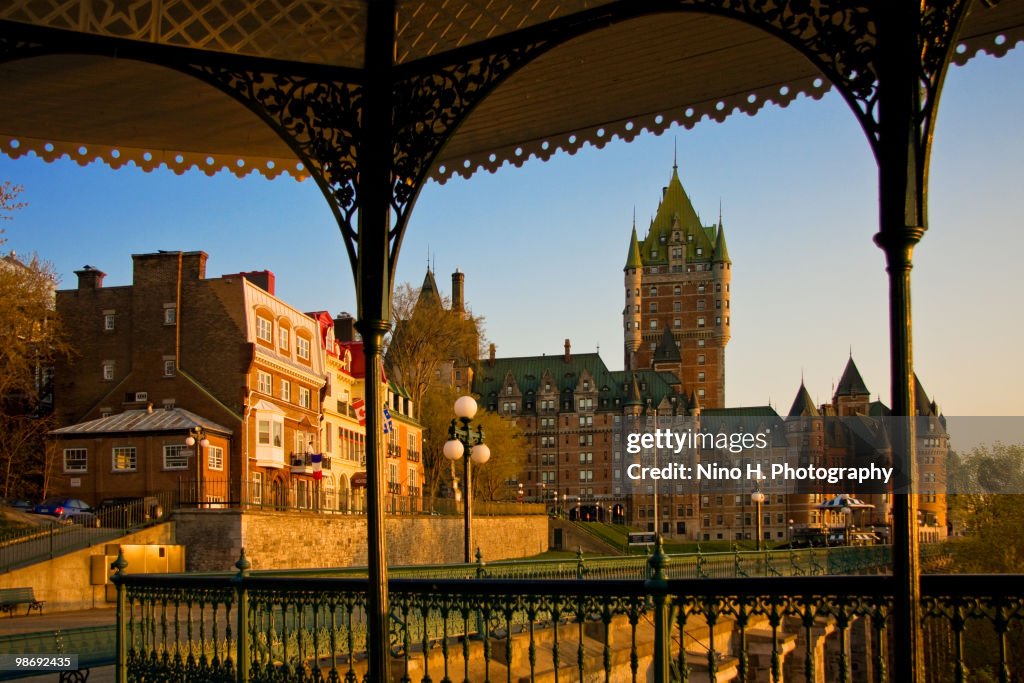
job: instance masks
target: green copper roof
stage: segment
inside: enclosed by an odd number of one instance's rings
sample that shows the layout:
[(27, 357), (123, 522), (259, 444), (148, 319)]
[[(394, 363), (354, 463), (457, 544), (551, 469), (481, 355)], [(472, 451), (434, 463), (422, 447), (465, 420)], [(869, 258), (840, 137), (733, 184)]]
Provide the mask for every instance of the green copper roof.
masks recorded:
[(727, 263), (731, 263), (728, 252), (724, 235), (724, 228), (720, 221), (718, 228), (714, 250), (713, 262), (717, 263), (722, 262)]
[(861, 395), (870, 394), (853, 360), (851, 355), (835, 392), (835, 396), (844, 396)]
[[(672, 175), (647, 234), (640, 245), (640, 254), (643, 265), (664, 265), (669, 263), (670, 250), (674, 247), (684, 247), (687, 262), (702, 261), (711, 261), (715, 243), (715, 226), (702, 226), (699, 218), (679, 179), (677, 167), (673, 166)], [(673, 233), (678, 230), (680, 234), (680, 241), (673, 240)]]
[(637, 235), (635, 223), (632, 230), (631, 238), (624, 270), (635, 269), (640, 269), (643, 265)]
[(789, 417), (815, 417), (819, 416), (819, 412), (815, 406), (802, 381), (796, 397), (788, 414)]
[[(571, 354), (567, 362), (562, 354), (494, 359), (493, 366), (487, 358), (480, 361), (474, 374), (473, 391), (480, 396), (481, 406), (490, 407), (500, 402), (506, 395), (506, 378), (511, 376), (514, 381), (514, 395), (523, 396), (519, 413), (533, 412), (536, 408), (536, 400), (546, 395), (556, 398), (558, 410), (565, 411), (564, 402), (571, 401), (572, 411), (576, 410), (575, 392), (583, 393), (582, 382), (589, 377), (591, 383), (590, 390), (595, 396), (594, 410), (620, 411), (628, 398), (635, 380), (639, 403), (657, 405), (666, 398), (686, 409), (686, 400), (673, 394), (672, 384), (678, 382), (672, 374), (648, 370), (633, 372), (609, 370), (597, 353)], [(525, 407), (528, 402), (534, 402), (534, 408)], [(551, 384), (550, 393), (545, 388), (549, 380)]]

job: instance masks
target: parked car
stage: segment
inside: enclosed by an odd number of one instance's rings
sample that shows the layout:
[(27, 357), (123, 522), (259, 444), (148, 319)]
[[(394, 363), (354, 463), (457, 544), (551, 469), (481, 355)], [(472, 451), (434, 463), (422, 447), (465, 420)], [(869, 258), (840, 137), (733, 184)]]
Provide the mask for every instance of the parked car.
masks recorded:
[(98, 528), (101, 526), (100, 519), (93, 511), (82, 511), (71, 514), (67, 518), (68, 521), (75, 524), (91, 528)]
[(32, 508), (31, 513), (56, 517), (58, 520), (67, 520), (75, 515), (83, 513), (95, 513), (94, 509), (87, 503), (79, 499), (59, 497), (51, 497)]
[(147, 496), (145, 497), (117, 497), (104, 499), (95, 510), (102, 526), (126, 528), (139, 525), (152, 520), (158, 519), (163, 516), (163, 509), (157, 497)]

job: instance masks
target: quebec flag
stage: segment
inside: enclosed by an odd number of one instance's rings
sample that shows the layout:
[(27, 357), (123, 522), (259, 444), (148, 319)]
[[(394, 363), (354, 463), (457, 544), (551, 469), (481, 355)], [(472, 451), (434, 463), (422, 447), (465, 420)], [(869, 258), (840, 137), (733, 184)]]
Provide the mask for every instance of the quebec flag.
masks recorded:
[(382, 431), (386, 434), (392, 431), (394, 427), (390, 413), (387, 407), (384, 405), (383, 412), (383, 416)]

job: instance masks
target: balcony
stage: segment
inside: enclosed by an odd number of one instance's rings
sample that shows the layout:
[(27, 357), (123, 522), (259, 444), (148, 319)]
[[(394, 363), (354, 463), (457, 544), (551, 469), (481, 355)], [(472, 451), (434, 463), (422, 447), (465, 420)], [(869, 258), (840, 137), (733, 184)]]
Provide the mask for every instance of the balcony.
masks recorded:
[(386, 450), (386, 457), (391, 458), (401, 458), (401, 450), (399, 445), (388, 442)]
[(387, 484), (387, 493), (395, 495), (401, 495), (402, 491), (402, 487), (400, 483), (388, 481)]
[(411, 449), (407, 451), (407, 460), (410, 462), (419, 462), (421, 459), (421, 455), (419, 451), (413, 450)]
[[(292, 474), (313, 474), (312, 454), (306, 453), (291, 453), (289, 459)], [(324, 455), (321, 462), (321, 469), (327, 471), (332, 470), (331, 457)]]

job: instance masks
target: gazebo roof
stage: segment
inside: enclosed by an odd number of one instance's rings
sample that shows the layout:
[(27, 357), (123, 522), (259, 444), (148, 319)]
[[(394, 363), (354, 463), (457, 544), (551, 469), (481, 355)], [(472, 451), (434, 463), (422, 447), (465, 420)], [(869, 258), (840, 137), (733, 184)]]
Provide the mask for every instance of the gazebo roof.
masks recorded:
[[(753, 113), (769, 102), (784, 106), (802, 93), (819, 98), (829, 87), (827, 80), (804, 55), (771, 35), (735, 19), (707, 13), (673, 12), (642, 16), (586, 33), (546, 52), (517, 71), (478, 106), (444, 148), (431, 173), (439, 179), (550, 156), (560, 149), (572, 153), (586, 143), (602, 146), (616, 136), (630, 139), (645, 130), (659, 132), (675, 123), (690, 127), (706, 116), (718, 121), (736, 112)], [(306, 172), (285, 142), (242, 105), (198, 79), (141, 61), (74, 54), (60, 54), (0, 63), (4, 94), (0, 102), (0, 151), (16, 157), (32, 151), (49, 160), (65, 155), (83, 164), (99, 159), (115, 168), (130, 161), (147, 170), (164, 164), (178, 173), (194, 166), (210, 174), (225, 169), (242, 176), (255, 170), (270, 177), (286, 172), (302, 178)], [(293, 64), (312, 74), (347, 72), (356, 79), (363, 60), (367, 0), (333, 2), (258, 0), (245, 2), (173, 0), (95, 4), (80, 0), (14, 0), (0, 9), (0, 21), (75, 32), (69, 53), (97, 38), (123, 40), (152, 49), (175, 48), (258, 59), (269, 65)], [(470, 0), (456, 2), (398, 1), (396, 64), (401, 69), (544, 23), (597, 19), (619, 3), (602, 0), (540, 0), (529, 3)], [(1024, 35), (1024, 1), (1004, 0), (993, 7), (978, 1), (964, 25), (956, 60), (963, 62), (980, 50), (1002, 55)]]

